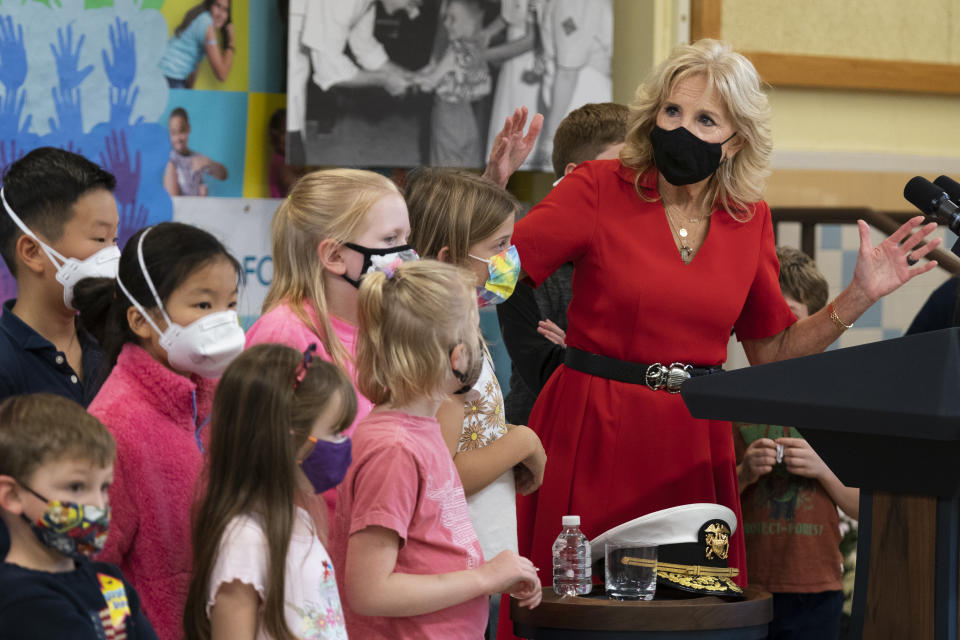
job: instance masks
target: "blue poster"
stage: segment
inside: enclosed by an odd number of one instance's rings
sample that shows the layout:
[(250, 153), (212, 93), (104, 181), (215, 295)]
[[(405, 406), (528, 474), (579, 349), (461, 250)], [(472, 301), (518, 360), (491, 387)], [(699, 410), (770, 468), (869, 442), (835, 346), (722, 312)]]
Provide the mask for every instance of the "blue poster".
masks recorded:
[[(170, 149), (167, 127), (159, 122), (166, 108), (169, 88), (157, 65), (167, 40), (167, 22), (150, 0), (5, 0), (0, 7), (0, 172), (29, 151), (40, 146), (54, 146), (82, 154), (117, 176), (115, 195), (120, 213), (119, 242), (121, 246), (139, 227), (172, 219), (172, 201), (161, 184)], [(0, 267), (0, 300), (15, 296), (15, 286), (4, 265)]]

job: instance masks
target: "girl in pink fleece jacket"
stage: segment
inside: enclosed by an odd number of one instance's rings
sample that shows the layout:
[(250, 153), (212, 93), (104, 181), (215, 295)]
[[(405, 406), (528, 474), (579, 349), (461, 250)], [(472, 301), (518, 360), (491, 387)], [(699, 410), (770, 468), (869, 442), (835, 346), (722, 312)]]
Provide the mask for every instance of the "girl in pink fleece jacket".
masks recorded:
[[(108, 340), (104, 347), (114, 367), (88, 410), (108, 427), (118, 444), (114, 483), (110, 491), (112, 522), (107, 544), (98, 559), (119, 565), (140, 596), (146, 613), (161, 640), (176, 640), (183, 636), (182, 619), (191, 573), (190, 515), (195, 486), (203, 464), (203, 429), (209, 418), (215, 382), (228, 362), (243, 349), (243, 336), (235, 312), (240, 265), (212, 235), (189, 225), (165, 223), (142, 230), (130, 239), (121, 257), (118, 279), (99, 283), (87, 280), (85, 320), (105, 327)], [(109, 304), (100, 303), (101, 318), (93, 318), (97, 287)]]
[[(357, 332), (357, 289), (363, 275), (417, 257), (407, 243), (410, 227), (407, 208), (398, 188), (391, 180), (374, 172), (350, 169), (333, 169), (309, 173), (297, 181), (275, 215), (272, 224), (273, 280), (263, 306), (263, 314), (247, 332), (247, 346), (263, 343), (281, 343), (303, 352), (310, 344), (317, 343), (319, 356), (340, 366), (356, 386), (355, 355)], [(372, 403), (358, 391), (356, 420), (343, 434), (349, 437), (357, 423), (371, 411)], [(336, 497), (336, 488), (323, 493), (332, 515)]]

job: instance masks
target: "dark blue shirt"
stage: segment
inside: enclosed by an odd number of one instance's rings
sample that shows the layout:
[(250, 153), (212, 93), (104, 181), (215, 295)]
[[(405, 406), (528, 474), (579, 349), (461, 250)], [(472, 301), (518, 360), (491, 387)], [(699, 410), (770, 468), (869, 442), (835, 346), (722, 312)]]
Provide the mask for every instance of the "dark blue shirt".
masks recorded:
[[(104, 354), (96, 340), (79, 325), (77, 330), (82, 352), (82, 381), (76, 374), (61, 351), (12, 312), (15, 300), (9, 300), (3, 304), (3, 312), (0, 316), (0, 403), (9, 396), (41, 392), (50, 392), (73, 400), (84, 407), (88, 406), (104, 381)], [(4, 558), (9, 548), (8, 531), (0, 520), (0, 561)]]
[(32, 570), (8, 563), (0, 563), (0, 634), (4, 639), (17, 640), (44, 638), (68, 638), (72, 640), (101, 640), (118, 637), (120, 629), (112, 622), (107, 597), (111, 599), (122, 621), (122, 629), (128, 640), (156, 640), (157, 636), (145, 616), (137, 593), (123, 577), (119, 569), (109, 564), (79, 560), (74, 571), (57, 573)]
[(104, 354), (95, 338), (78, 325), (78, 338), (82, 351), (82, 379), (78, 377), (61, 351), (12, 312), (15, 300), (9, 300), (3, 304), (3, 312), (0, 316), (0, 401), (10, 396), (40, 392), (50, 392), (70, 399), (85, 407), (89, 405), (105, 378), (103, 374)]

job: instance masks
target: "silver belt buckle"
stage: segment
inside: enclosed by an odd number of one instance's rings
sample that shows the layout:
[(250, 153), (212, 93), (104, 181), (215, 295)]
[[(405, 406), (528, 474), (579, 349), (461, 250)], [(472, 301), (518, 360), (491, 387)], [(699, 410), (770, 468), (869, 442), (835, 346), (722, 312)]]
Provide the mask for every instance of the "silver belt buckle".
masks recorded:
[(645, 383), (651, 390), (655, 391), (663, 388), (665, 383), (668, 372), (668, 368), (658, 363), (649, 366), (645, 375)]
[(692, 365), (675, 362), (668, 367), (658, 363), (649, 366), (645, 376), (645, 384), (653, 391), (664, 389), (668, 392), (674, 394), (679, 393), (684, 382), (692, 377)]
[(679, 393), (683, 383), (691, 378), (692, 365), (675, 362), (671, 364), (667, 370), (665, 386), (668, 392), (674, 394)]

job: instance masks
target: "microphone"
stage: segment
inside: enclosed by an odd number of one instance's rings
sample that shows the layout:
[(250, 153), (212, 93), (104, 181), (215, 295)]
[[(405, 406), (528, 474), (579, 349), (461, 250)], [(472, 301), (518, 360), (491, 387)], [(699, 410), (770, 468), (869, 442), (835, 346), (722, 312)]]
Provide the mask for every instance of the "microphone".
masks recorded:
[(925, 214), (935, 218), (939, 221), (947, 224), (952, 231), (960, 236), (960, 208), (949, 197), (942, 187), (935, 185), (922, 177), (916, 176), (907, 183), (904, 189), (904, 198)]
[(955, 203), (960, 203), (960, 183), (957, 182), (945, 175), (941, 175), (932, 183), (944, 191), (948, 195), (949, 199)]

